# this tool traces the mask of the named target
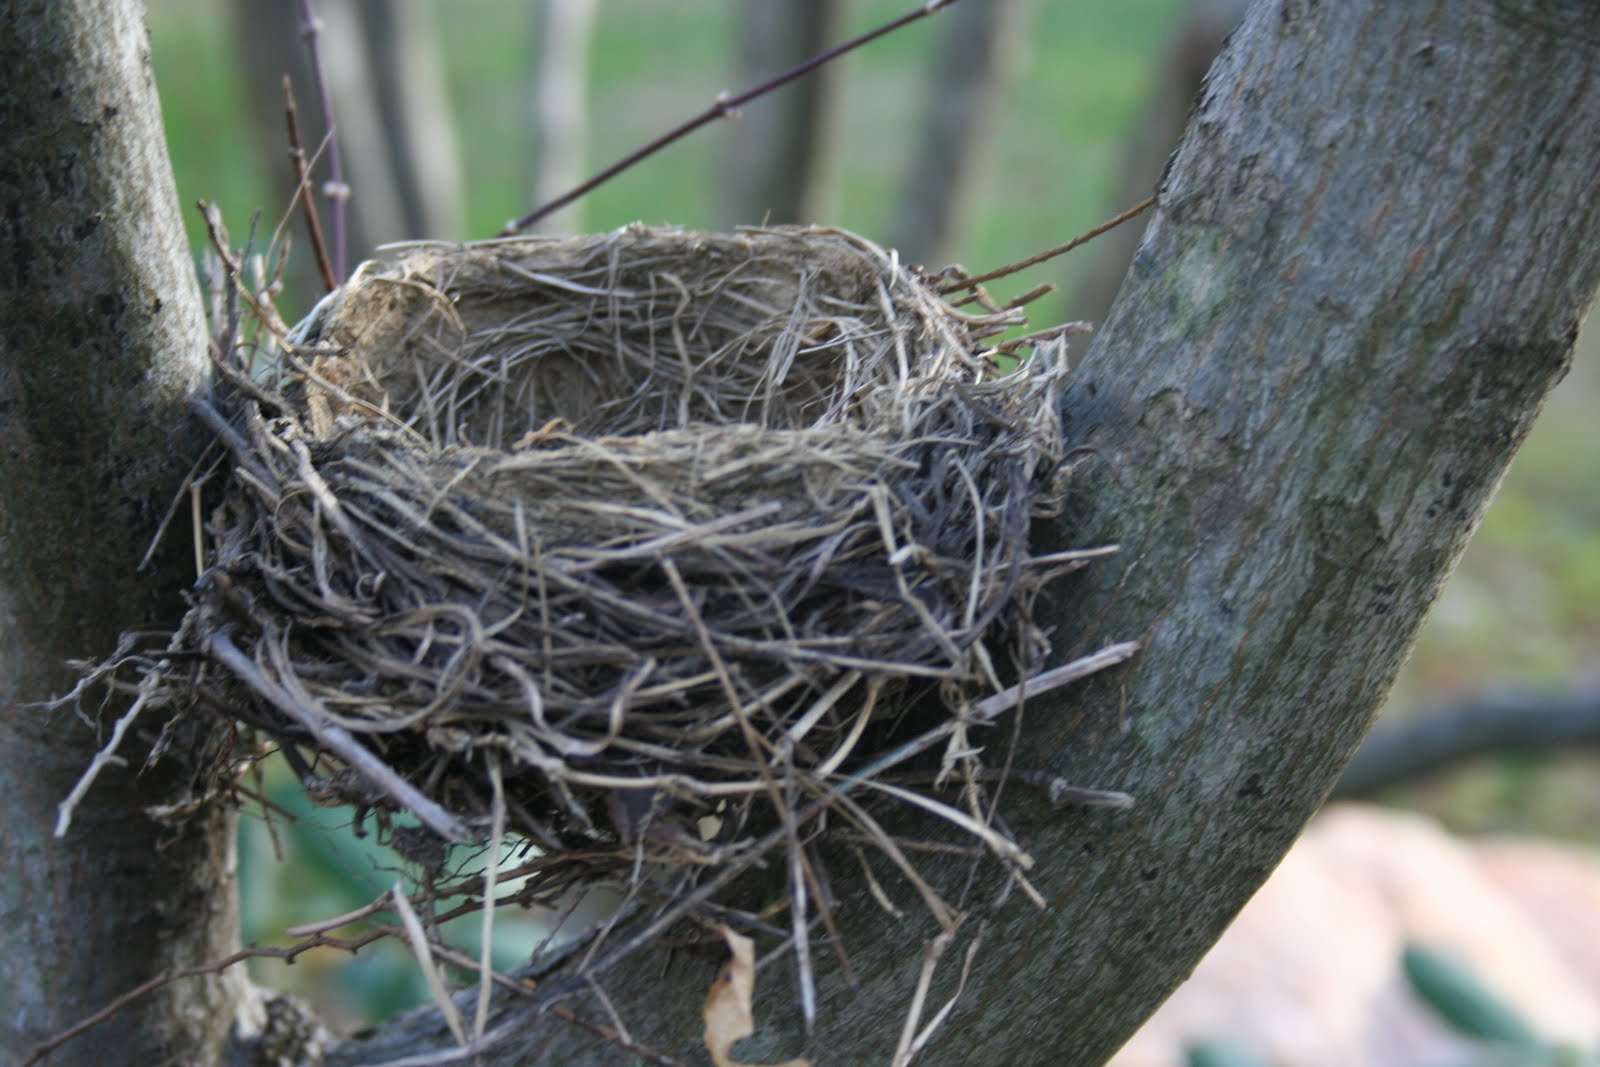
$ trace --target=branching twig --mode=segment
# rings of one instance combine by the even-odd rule
[[[311,246],[326,289],[331,292],[339,286],[339,280],[329,256],[309,182],[307,159],[300,133],[297,108],[290,77],[286,73],[282,80],[289,152],[296,188],[295,198],[302,206],[306,218]]]
[[[319,36],[323,25],[316,12],[313,0],[300,0],[302,24],[300,31],[305,42],[328,147],[329,167],[329,181],[323,185],[324,193],[330,204],[330,225],[333,247],[333,274],[336,284],[344,279],[346,262],[346,228],[345,205],[350,196],[350,189],[344,178],[338,143],[333,101],[329,90],[319,44]]]
[[[388,931],[380,930],[352,938],[332,938],[319,935],[289,947],[272,947],[250,946],[208,963],[163,972],[128,990],[94,1013],[36,1045],[18,1067],[29,1067],[42,1061],[60,1046],[111,1018],[118,1012],[147,995],[179,979],[220,973],[250,958],[274,958],[291,962],[305,952],[317,947],[332,947],[352,952],[387,935]]]
[[[719,119],[735,116],[739,108],[764,95],[863,45],[953,4],[957,0],[927,0],[910,12],[831,48],[760,84],[736,95],[720,94],[710,107],[630,153],[573,189],[509,223],[497,236],[506,237],[513,236],[550,214],[568,205],[613,177],[700,128]]]
[[[18,1067],[30,1067],[43,1061],[57,1048],[110,1019],[120,1011],[158,989],[181,979],[217,974],[252,958],[279,959],[291,963],[312,949],[331,948],[353,954],[368,945],[387,937],[400,938],[403,930],[390,924],[374,924],[371,930],[356,936],[335,937],[320,933],[288,946],[262,946],[252,945],[208,963],[171,970],[155,976],[115,998],[104,1007],[35,1046]],[[565,1004],[548,1005],[549,1014],[579,1027],[656,1067],[686,1067],[680,1061],[601,1024],[583,1018]],[[517,980],[495,971],[490,977],[497,986],[526,999],[536,995],[536,986],[530,979]],[[456,965],[471,969],[481,966],[478,960],[434,942],[431,946],[433,954]],[[461,1051],[470,1054],[472,1050],[486,1048],[495,1043],[493,1031]],[[469,903],[439,918],[442,922],[479,905]],[[391,898],[386,892],[375,904],[387,903]]]
[[[1154,205],[1156,199],[1152,196],[1072,240],[1010,264],[970,277],[960,279],[941,286],[938,291],[943,295],[977,287],[983,283],[1018,272],[1063,254],[1136,217]]]
[[[124,763],[116,754],[127,732],[153,697],[161,682],[160,670],[147,673],[139,685],[136,698],[133,703],[114,725],[111,738],[100,748],[67,797],[59,804],[54,836],[59,839],[67,834],[76,808],[106,765]],[[187,618],[168,643],[167,653],[179,651],[187,635],[189,625]],[[65,699],[71,699],[85,687],[83,682]]]

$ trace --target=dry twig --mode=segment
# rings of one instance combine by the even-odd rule
[[[568,192],[539,206],[527,214],[508,223],[497,236],[508,237],[520,233],[540,220],[575,201],[605,182],[698,129],[719,119],[737,116],[739,108],[768,93],[807,74],[841,56],[885,35],[950,6],[957,0],[926,0],[922,4],[901,16],[829,49],[764,82],[737,94],[720,94],[711,106],[625,156]]]

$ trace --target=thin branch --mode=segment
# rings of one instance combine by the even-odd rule
[[[1152,196],[1072,240],[1021,260],[984,273],[945,284],[938,289],[941,294],[948,294],[976,287],[983,283],[1018,272],[1063,254],[1138,216],[1155,204],[1155,197]]]
[[[487,758],[493,792],[492,820],[488,856],[483,879],[483,901],[494,901],[506,825],[506,808],[503,779],[497,756],[490,752]],[[491,990],[493,934],[494,919],[497,909],[491,905],[482,909],[480,983],[473,1025],[474,1040],[482,1040],[487,1022]]]
[[[114,726],[111,738],[100,748],[67,797],[58,806],[58,817],[53,835],[58,839],[65,837],[70,827],[75,810],[103,769],[110,764],[123,765],[126,761],[115,755],[127,732],[156,693],[161,681],[160,667],[145,675],[138,687],[136,699]],[[190,625],[186,619],[168,643],[167,652],[172,653],[181,648]],[[83,682],[66,699],[73,699],[89,681],[98,676],[98,672]]]
[[[104,1007],[35,1046],[18,1067],[28,1067],[41,1062],[58,1047],[106,1021],[131,1004],[162,987],[180,979],[221,973],[239,963],[252,958],[276,958],[291,962],[306,951],[318,947],[333,947],[352,952],[386,935],[388,931],[379,931],[349,939],[317,937],[286,948],[250,946],[211,962],[161,973],[119,995]]]
[[[300,133],[297,108],[290,77],[285,73],[282,82],[290,159],[296,186],[295,198],[303,208],[313,252],[326,289],[331,292],[339,286],[338,277],[330,260],[318,214],[314,202],[308,178],[307,159]]]
[[[410,947],[435,1003],[459,1046],[469,1045],[463,1019],[452,998],[434,960],[433,947],[423,928],[420,920],[405,893],[402,883],[397,880],[390,894],[396,914],[400,917],[404,932],[404,939]],[[494,909],[487,906],[484,913],[492,914]]]
[[[36,1045],[18,1067],[31,1067],[44,1061],[54,1050],[111,1018],[131,1004],[169,984],[182,979],[217,974],[252,958],[280,959],[292,964],[300,956],[316,948],[331,948],[353,954],[384,937],[402,938],[400,927],[376,923],[369,932],[349,937],[332,937],[320,933],[290,946],[249,946],[208,963],[167,971],[131,988],[95,1012]],[[657,1049],[620,1034],[605,1025],[582,1018],[568,1004],[548,1004],[549,1013],[567,1023],[573,1024],[656,1067],[686,1067],[683,1063]],[[537,987],[530,979],[515,980],[497,972],[491,974],[494,983],[525,1000],[535,996]],[[471,969],[480,966],[479,961],[440,944],[431,944],[432,953],[457,965]],[[495,1043],[489,1035],[473,1044],[480,1049]],[[391,896],[386,892],[376,903],[387,903]],[[474,1046],[456,1050],[470,1055]],[[465,912],[459,909],[444,918]]]
[[[502,237],[514,236],[548,215],[566,206],[615,176],[698,129],[719,119],[736,116],[739,108],[845,54],[917,20],[937,13],[958,0],[927,0],[923,4],[901,16],[825,51],[760,84],[735,95],[720,94],[711,106],[620,159],[570,191],[545,203],[529,213],[508,223],[497,236]]]
[[[1128,660],[1142,647],[1137,640],[1115,644],[1055,668],[1040,673],[1017,684],[974,703],[972,710],[978,721],[987,721],[1012,707],[1020,705],[1027,698],[1037,696]]]
[[[337,137],[337,129],[333,103],[321,54],[319,38],[323,25],[315,10],[314,0],[300,0],[301,24],[300,33],[305,42],[328,147],[329,179],[322,189],[330,204],[330,227],[333,245],[333,275],[337,283],[345,277],[346,257],[346,225],[345,204],[349,200],[351,191],[344,178]]]

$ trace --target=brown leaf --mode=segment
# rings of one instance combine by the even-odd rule
[[[736,1043],[754,1032],[752,1004],[755,975],[753,941],[733,931],[726,926],[720,926],[721,931],[728,943],[732,957],[724,966],[713,983],[703,1006],[705,1029],[704,1040],[716,1067],[753,1067],[731,1057],[731,1049]],[[774,1067],[810,1067],[810,1061],[796,1058]]]

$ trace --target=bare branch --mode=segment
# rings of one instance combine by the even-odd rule
[[[1481,694],[1458,703],[1420,710],[1404,722],[1380,728],[1368,737],[1354,757],[1332,793],[1335,798],[1363,797],[1445,770],[1479,756],[1513,752],[1551,752],[1569,748],[1600,746],[1600,683],[1592,683],[1555,694],[1510,690]]]
[[[512,236],[526,229],[541,219],[573,202],[606,181],[698,129],[719,119],[735,116],[740,107],[784,85],[849,52],[915,21],[937,13],[958,0],[929,0],[911,11],[874,29],[842,43],[754,87],[736,95],[720,95],[710,107],[630,153],[567,193],[510,222],[497,236]]]
[[[324,194],[330,205],[330,228],[333,246],[333,275],[338,282],[345,277],[347,245],[345,204],[350,199],[350,189],[345,180],[339,148],[334,107],[322,58],[319,39],[323,24],[315,9],[314,0],[300,0],[302,25],[300,31],[306,45],[318,103],[324,126],[324,135],[328,145],[329,179],[324,186]]]
[[[290,159],[296,188],[295,197],[302,207],[305,215],[312,249],[326,290],[331,292],[339,286],[338,276],[330,260],[318,214],[313,199],[308,177],[307,159],[300,133],[297,109],[290,76],[285,74],[282,81]]]

